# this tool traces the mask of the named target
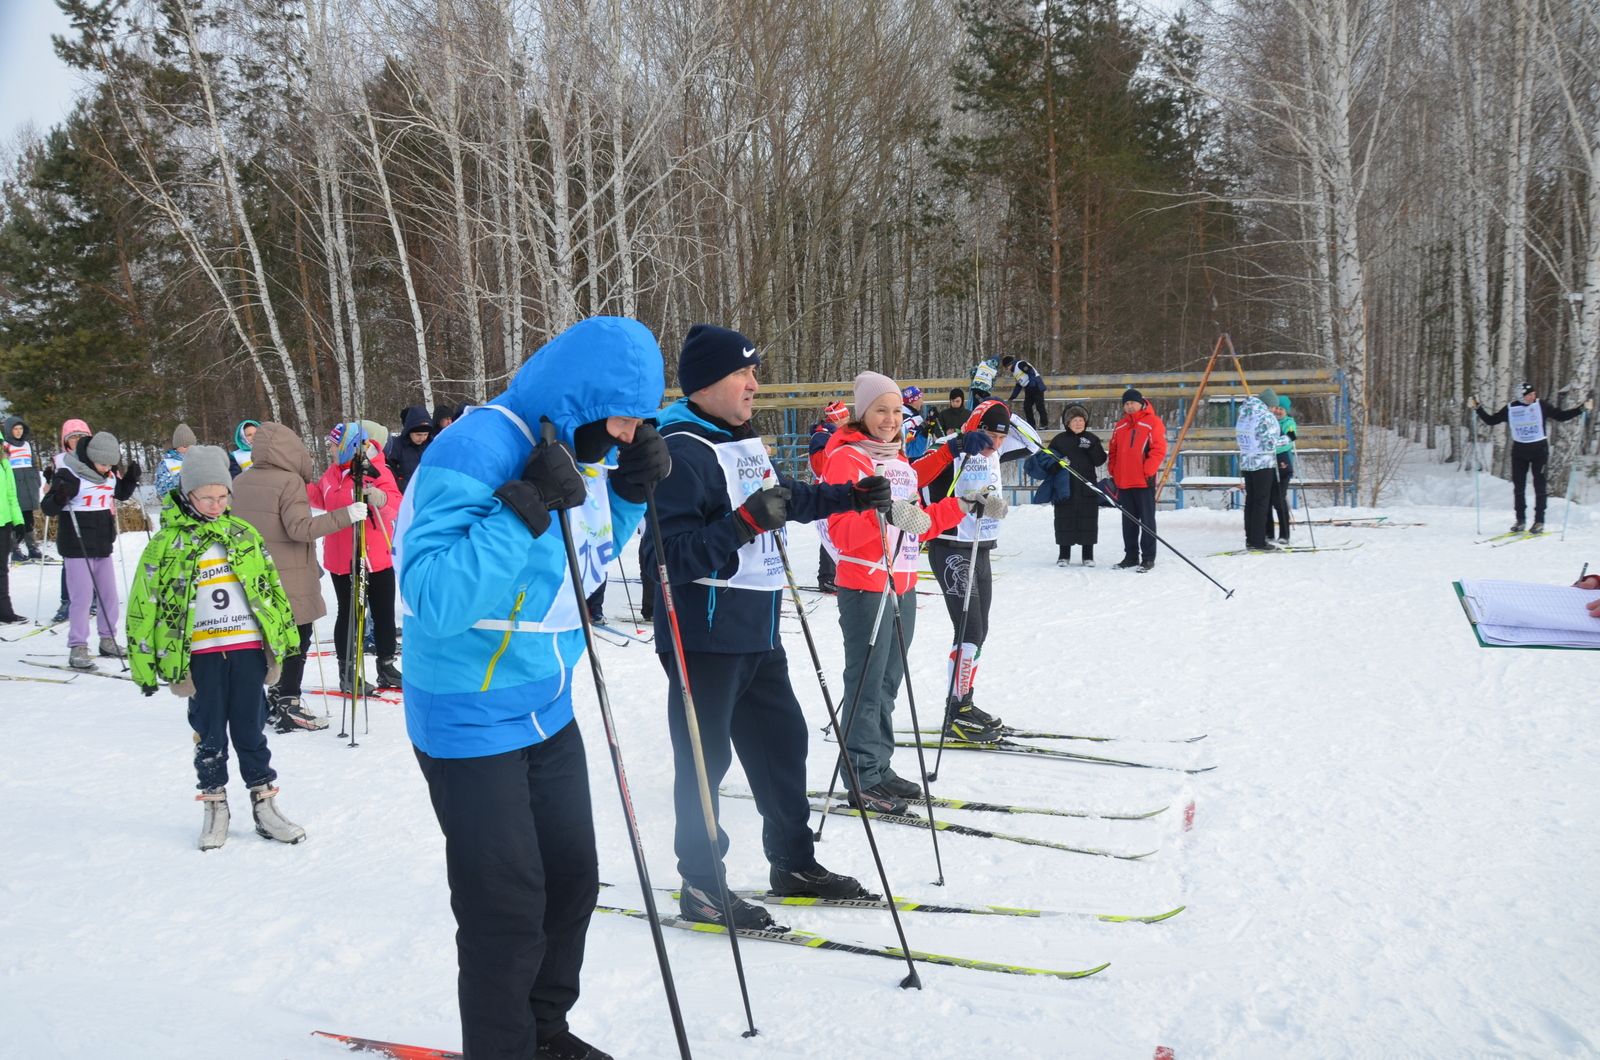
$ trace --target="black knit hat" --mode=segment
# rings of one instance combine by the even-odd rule
[[[696,324],[688,331],[680,352],[678,374],[681,390],[686,396],[713,384],[744,367],[761,364],[761,357],[752,341],[738,331],[713,325]]]
[[[1130,386],[1129,388],[1124,391],[1121,400],[1123,404],[1129,401],[1135,401],[1144,405],[1148,404],[1139,390]]]
[[[1071,403],[1063,410],[1061,423],[1066,429],[1074,417],[1083,417],[1087,425],[1089,417],[1087,410],[1083,405],[1076,403]]]
[[[1009,434],[1011,427],[1011,418],[1009,410],[1004,403],[995,401],[987,407],[981,417],[978,425],[979,429],[999,434]]]

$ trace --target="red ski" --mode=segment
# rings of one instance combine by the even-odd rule
[[[444,1060],[463,1057],[461,1052],[408,1045],[321,1031],[313,1031],[312,1034],[342,1043],[354,1051],[375,1053],[398,1060]]]

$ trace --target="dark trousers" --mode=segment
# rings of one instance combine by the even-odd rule
[[[1292,522],[1289,501],[1293,468],[1292,456],[1286,453],[1277,455],[1277,460],[1265,530],[1265,536],[1270,539],[1276,534],[1282,540],[1289,540]],[[1276,515],[1276,529],[1273,523]]]
[[[367,584],[366,601],[377,651],[378,658],[392,658],[396,652],[396,635],[394,619],[395,571],[391,568],[383,571],[370,573],[364,578]],[[350,610],[350,575],[331,574],[331,579],[336,592],[337,612],[334,633],[335,650],[342,667],[347,657],[347,641]]]
[[[228,746],[230,739],[238,758],[240,775],[248,787],[274,782],[278,774],[270,767],[270,754],[265,733],[267,706],[264,690],[266,659],[261,649],[199,653],[191,656],[190,671],[197,692],[188,701],[188,720],[196,735],[194,763],[200,791],[226,787],[228,780]]]
[[[1154,532],[1156,524],[1156,491],[1150,487],[1118,488],[1118,502],[1123,510],[1123,522],[1124,560],[1138,560],[1148,565],[1154,563],[1157,543]],[[1142,530],[1134,518],[1143,523],[1147,530]]]
[[[567,1030],[566,1015],[577,1001],[587,928],[598,896],[597,854],[583,740],[575,721],[542,743],[498,755],[460,759],[435,758],[415,751],[446,846],[447,874],[457,926],[458,992],[464,1055],[473,1060],[529,1060],[540,1042]]]
[[[1263,469],[1243,472],[1245,491],[1244,518],[1247,547],[1263,547],[1267,542],[1267,526],[1271,509],[1273,485],[1278,472],[1274,466]]]
[[[953,635],[962,628],[963,603],[966,598],[972,544],[936,539],[929,544],[930,563],[953,625]],[[966,607],[966,622],[961,641],[980,647],[985,642],[992,594],[992,576],[989,556],[992,549],[980,546],[977,551],[976,582],[972,585],[970,603]]]
[[[10,618],[16,616],[12,606],[9,593],[10,552],[17,528],[6,526],[0,526],[0,618]]]
[[[297,697],[301,695],[303,676],[309,650],[312,642],[312,623],[307,623],[297,626],[299,638],[299,652],[286,657],[281,664],[280,678],[274,689],[280,697]]]
[[[1525,489],[1529,471],[1532,473],[1535,501],[1534,521],[1543,523],[1545,517],[1547,502],[1547,488],[1545,467],[1549,452],[1548,441],[1534,443],[1513,443],[1511,456],[1515,514],[1518,522],[1525,522],[1526,510]]]
[[[1080,517],[1073,500],[1053,502],[1054,535],[1060,559],[1069,559],[1073,544],[1080,544],[1082,548],[1082,558],[1086,561],[1093,559],[1097,536],[1093,523],[1080,528]]]
[[[1045,402],[1045,389],[1041,387],[1028,387],[1023,389],[1024,414],[1023,418],[1039,430],[1043,431],[1047,425],[1047,414]]]
[[[720,819],[718,788],[736,751],[763,820],[763,852],[774,867],[801,871],[815,865],[805,774],[808,735],[803,714],[790,684],[786,654],[781,647],[766,652],[744,654],[686,653],[690,685],[697,716],[714,814]],[[669,677],[668,723],[674,757],[675,847],[681,877],[692,885],[714,892],[717,878],[716,865],[729,849],[728,835],[717,825],[718,847],[714,855],[710,848],[674,657],[662,653],[658,657]]]

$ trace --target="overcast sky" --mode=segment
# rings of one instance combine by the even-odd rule
[[[62,64],[51,47],[50,34],[70,32],[70,25],[52,0],[0,0],[0,144],[7,144],[21,127],[31,121],[41,134],[70,110],[76,88],[77,75]]]

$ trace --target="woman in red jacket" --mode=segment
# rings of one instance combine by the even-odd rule
[[[896,776],[889,763],[894,749],[893,710],[903,672],[891,607],[885,605],[874,645],[868,646],[888,574],[883,540],[876,512],[845,512],[828,517],[823,543],[837,563],[838,610],[846,657],[842,693],[847,712],[858,683],[864,682],[854,710],[840,718],[848,733],[847,747],[860,787],[848,794],[852,806],[893,814],[907,813],[906,799],[923,793],[919,785]],[[889,479],[895,500],[887,529],[890,550],[895,550],[894,586],[908,648],[915,629],[917,565],[921,541],[958,524],[967,513],[967,503],[954,496],[923,506],[918,491],[952,463],[951,449],[942,445],[911,465],[905,458],[901,441],[901,395],[898,383],[876,372],[864,372],[855,379],[854,418],[836,431],[825,448],[824,481],[849,484],[878,473]]]
[[[370,507],[369,517],[361,524],[367,567],[367,601],[378,657],[376,689],[400,689],[402,676],[395,665],[396,631],[394,615],[395,575],[391,554],[394,513],[398,510],[401,493],[378,444],[369,433],[365,423],[338,423],[328,435],[333,462],[321,478],[306,487],[311,505],[325,511],[338,511],[361,499]],[[336,592],[337,608],[334,642],[338,656],[341,690],[350,691],[353,685],[353,669],[347,669],[347,640],[355,528],[346,528],[323,537],[323,567],[329,572]],[[350,467],[358,451],[364,451],[364,495],[358,498]],[[359,650],[350,666],[362,665]]]

